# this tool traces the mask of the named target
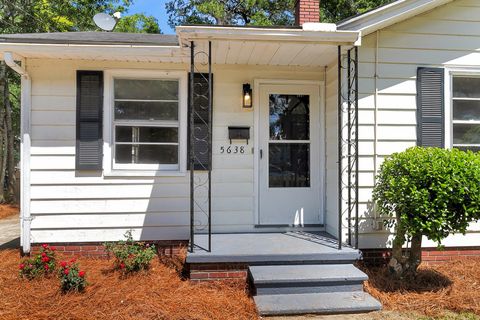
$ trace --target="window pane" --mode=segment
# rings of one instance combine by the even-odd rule
[[[178,80],[150,80],[128,79],[114,79],[114,85],[115,99],[129,99],[152,100],[178,100]]]
[[[473,98],[480,98],[480,77],[453,77],[453,97],[458,98],[464,97]]]
[[[480,144],[480,124],[453,124],[453,144]]]
[[[309,166],[310,156],[309,143],[269,143],[269,187],[273,188],[278,187],[310,187],[310,173]]]
[[[271,140],[309,140],[309,95],[289,95],[271,94],[269,97],[269,109],[270,137]]]
[[[115,101],[115,120],[178,120],[178,102],[149,102],[127,101]]]
[[[472,100],[453,100],[453,120],[480,120],[480,101]]]
[[[464,151],[468,151],[469,150],[473,152],[479,152],[480,150],[480,146],[476,146],[460,147],[454,146],[454,148]]]
[[[178,128],[156,127],[140,127],[120,126],[116,126],[116,142],[157,142],[170,143],[168,142],[177,143],[178,141]]]
[[[116,145],[116,150],[115,159],[116,163],[125,164],[131,163],[138,164],[178,164],[178,146],[174,145]]]

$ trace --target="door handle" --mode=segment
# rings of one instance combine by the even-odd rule
[[[263,149],[260,149],[259,153],[260,151],[260,159],[264,158],[263,157]]]

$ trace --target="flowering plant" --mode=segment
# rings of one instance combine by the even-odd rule
[[[59,272],[60,282],[61,288],[63,292],[73,291],[82,292],[88,284],[85,278],[86,273],[82,270],[79,270],[79,266],[75,259],[71,259],[70,261],[64,261],[60,262],[60,267]]]
[[[43,244],[40,249],[40,253],[33,257],[34,258],[25,259],[20,263],[19,268],[19,276],[30,280],[39,276],[44,275],[50,274],[55,271],[56,267],[55,247],[51,246],[47,244]]]
[[[150,263],[156,254],[155,246],[141,242],[134,242],[131,231],[126,231],[125,236],[126,240],[115,243],[105,243],[105,247],[108,252],[113,254],[115,258],[115,263],[114,261],[115,268],[125,273],[136,272],[142,270],[146,270],[150,267]]]

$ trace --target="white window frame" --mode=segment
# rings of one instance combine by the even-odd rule
[[[454,123],[453,116],[453,77],[475,77],[480,78],[480,69],[476,68],[446,68],[445,71],[445,146],[450,149],[454,147],[453,140],[453,127]],[[462,122],[470,124],[480,124],[480,121],[464,121]],[[455,146],[479,146],[477,145],[457,145]],[[461,121],[455,121],[455,123],[461,124]],[[477,98],[473,100],[480,100],[480,98]]]
[[[118,69],[116,70],[106,70],[104,73],[104,120],[103,125],[104,145],[103,149],[104,151],[103,164],[105,176],[174,176],[186,174],[187,153],[187,111],[188,89],[188,77],[187,72],[181,71],[130,70]],[[178,132],[179,138],[178,153],[178,165],[173,165],[131,164],[116,164],[114,156],[115,147],[114,118],[114,78],[126,79],[153,80],[179,80],[178,122]],[[146,121],[145,126],[153,126],[155,125]],[[126,125],[128,121],[123,121]],[[175,120],[173,123],[177,124]]]

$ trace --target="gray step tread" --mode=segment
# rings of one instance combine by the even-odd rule
[[[267,295],[255,296],[254,298],[258,311],[260,315],[286,315],[309,314],[324,314],[347,313],[354,313],[376,311],[381,309],[381,304],[367,293],[363,292],[336,292],[332,293],[320,293],[298,294]]]
[[[338,282],[336,283],[347,282],[361,282],[367,280],[368,276],[352,264],[334,264],[330,265],[283,265],[261,266],[250,266],[249,269],[252,280],[255,285],[282,283],[294,283],[296,284],[307,283]]]

